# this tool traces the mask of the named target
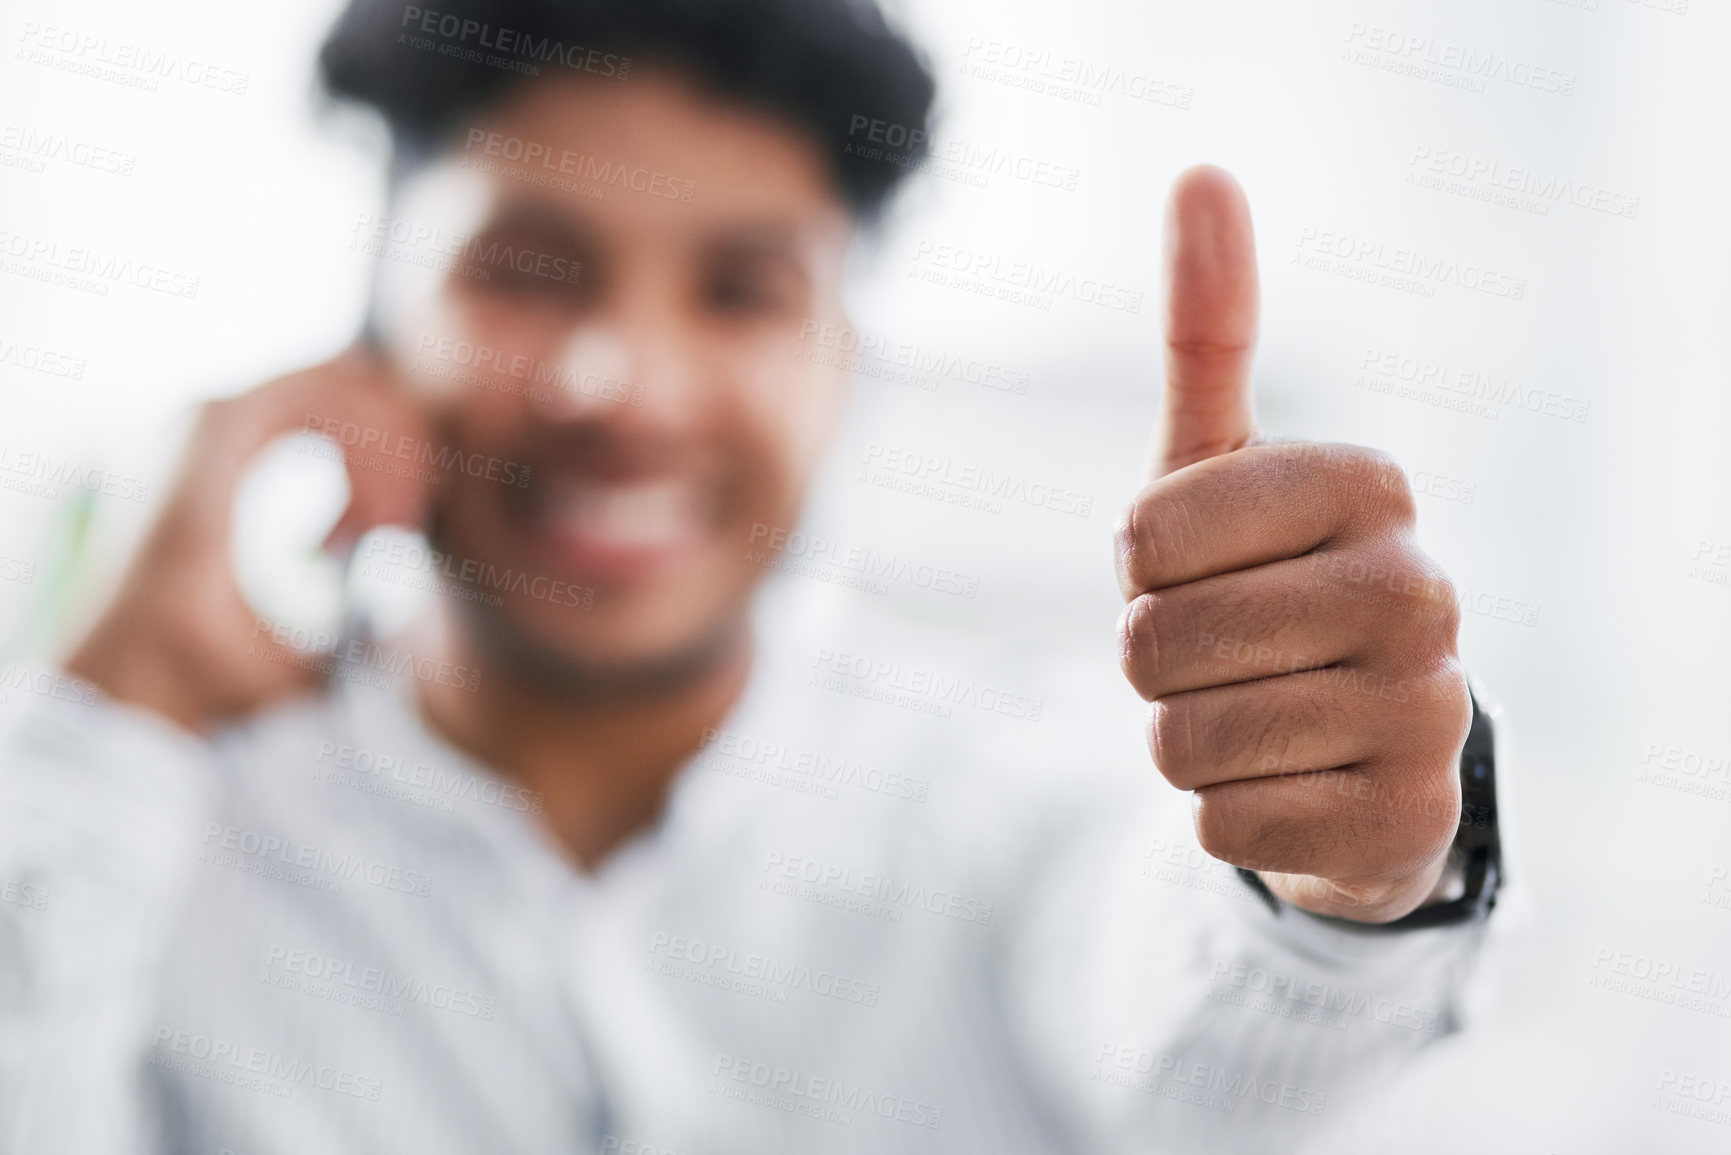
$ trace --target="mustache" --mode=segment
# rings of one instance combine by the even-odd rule
[[[600,478],[624,478],[673,472],[687,472],[702,455],[684,440],[637,430],[622,430],[608,422],[574,422],[556,426],[544,424],[504,442],[481,447],[471,438],[463,438],[453,426],[447,433],[447,442],[466,454],[482,454],[528,475],[530,488],[536,475],[579,475]]]

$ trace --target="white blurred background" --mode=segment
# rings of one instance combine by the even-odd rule
[[[809,517],[816,530],[981,577],[972,602],[896,586],[886,595],[838,594],[989,639],[1074,727],[1072,758],[1122,776],[1150,774],[1139,748],[1140,707],[1115,669],[1110,524],[1134,487],[1159,398],[1158,253],[1161,200],[1174,173],[1204,159],[1235,170],[1256,210],[1265,293],[1258,404],[1267,431],[1386,448],[1419,484],[1423,541],[1473,601],[1462,637],[1468,664],[1501,709],[1499,744],[1515,892],[1500,915],[1496,976],[1473,1032],[1435,1049],[1390,1114],[1382,1151],[1699,1152],[1731,1150],[1731,1127],[1678,1114],[1675,1076],[1731,1082],[1731,621],[1731,455],[1727,455],[1731,226],[1728,222],[1731,14],[1704,0],[1434,0],[1430,3],[1113,0],[913,0],[904,15],[940,75],[939,168],[913,182],[874,248],[861,250],[853,308],[864,334],[1025,380],[1024,394],[933,373],[923,389],[863,376],[852,423]],[[359,215],[383,208],[378,128],[357,119],[316,116],[311,62],[336,0],[7,3],[0,102],[0,476],[27,486],[0,489],[0,662],[52,653],[102,590],[151,503],[30,492],[17,455],[44,454],[162,488],[188,405],[331,355],[358,331],[369,259],[348,246]],[[873,445],[932,455],[1092,496],[1087,518],[1011,504],[996,514],[862,485],[856,475]],[[1036,309],[916,280],[923,245],[950,246],[1144,292],[1139,315],[1059,297]],[[163,80],[155,92],[83,75],[26,48],[38,25],[179,52],[247,77],[244,95]],[[105,296],[35,280],[26,249],[42,242],[97,250],[198,278],[195,300],[114,284]],[[1524,279],[1519,301],[1443,282],[1427,296],[1350,276],[1402,250]],[[1606,951],[1706,973],[1706,1011],[1589,986]],[[1542,87],[1495,78],[1462,85],[1378,66],[1417,38],[1434,57],[1455,45]],[[1423,381],[1391,392],[1366,385],[1384,353],[1471,374],[1492,395],[1469,398]],[[981,186],[954,177],[994,149],[1076,173],[1072,190],[994,173]],[[1496,202],[1487,178],[1449,177],[1449,167],[1570,187]],[[1029,79],[1079,69],[1067,93],[1031,90]],[[1670,759],[1683,769],[1662,785],[1639,777]],[[1350,256],[1305,262],[1336,242]]]

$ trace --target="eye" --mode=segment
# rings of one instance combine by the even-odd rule
[[[487,230],[467,243],[452,265],[452,277],[461,291],[507,297],[517,300],[565,307],[586,302],[593,295],[594,271],[588,267],[580,248],[563,239],[517,230]]]
[[[704,302],[712,310],[722,314],[739,315],[774,309],[779,300],[774,286],[766,283],[764,278],[741,272],[727,272],[710,277],[705,285]]]
[[[798,269],[788,267],[786,262],[770,259],[744,259],[734,258],[716,262],[707,272],[701,286],[702,304],[710,312],[720,317],[742,319],[798,311],[804,292],[804,279]]]

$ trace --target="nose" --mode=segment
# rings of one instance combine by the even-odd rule
[[[550,410],[549,416],[567,419],[601,417],[616,406],[641,404],[641,384],[635,380],[632,348],[617,327],[601,324],[585,324],[572,331],[555,357],[557,388],[535,394],[543,409]]]
[[[571,331],[558,351],[558,388],[537,393],[537,401],[546,416],[559,420],[590,420],[665,427],[690,425],[698,406],[699,360],[681,332],[676,318],[645,310],[628,313],[622,310],[587,320]]]

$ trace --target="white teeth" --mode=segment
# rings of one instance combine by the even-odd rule
[[[574,485],[557,496],[552,505],[552,513],[564,533],[604,546],[631,548],[660,548],[681,544],[691,538],[697,530],[696,503],[689,486],[678,480],[622,483],[586,483]]]

